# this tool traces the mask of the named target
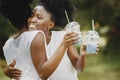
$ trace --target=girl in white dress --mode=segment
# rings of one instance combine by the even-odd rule
[[[40,4],[38,5],[34,8],[30,26],[34,27],[41,30],[45,33],[45,46],[38,44],[38,46],[35,46],[35,50],[33,50],[32,49],[33,53],[37,53],[35,54],[33,54],[33,62],[37,70],[39,75],[40,75],[43,80],[45,79],[54,80],[67,80],[65,79],[72,80],[78,80],[77,73],[76,69],[83,71],[85,64],[85,47],[81,47],[80,56],[78,53],[76,47],[72,44],[70,43],[74,43],[80,38],[78,38],[76,33],[73,32],[73,34],[71,33],[66,33],[66,31],[52,31],[50,30],[56,26],[59,26],[64,27],[66,22],[67,25],[67,21],[62,23],[61,24],[59,21],[55,21],[57,20],[64,20],[63,18],[67,19],[66,18],[66,17],[61,14],[61,18],[57,18],[61,12],[58,12],[58,14],[56,9],[54,10],[56,7],[48,6],[50,0],[48,2],[44,2],[44,1]],[[50,24],[45,26],[42,22],[44,21],[49,21],[46,23],[50,23]],[[62,46],[64,42],[64,40],[69,43],[69,44]],[[43,50],[36,50],[40,47]],[[54,11],[51,11],[51,7],[52,8]],[[39,43],[39,40],[35,40],[35,42],[38,41]],[[56,20],[54,18],[55,16],[56,18]],[[50,62],[49,64],[46,62]],[[57,23],[55,22],[59,22],[60,23]],[[55,14],[54,12],[56,10]],[[48,15],[45,14],[48,13]],[[48,20],[52,19],[51,20],[51,21]],[[67,1],[69,0],[64,0]],[[64,15],[64,10],[63,13]],[[34,45],[34,43],[32,44]],[[51,4],[52,6],[52,3]]]

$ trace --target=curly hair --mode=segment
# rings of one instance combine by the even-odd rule
[[[27,26],[27,21],[29,17],[30,17],[32,12],[31,9],[30,5],[29,4],[33,1],[31,0],[2,0],[2,4],[0,8],[1,13],[7,18],[16,29],[21,30],[23,26],[23,25]]]
[[[47,11],[51,13],[55,20],[55,26],[60,27],[65,27],[65,26],[68,22],[66,18],[65,11],[66,10],[68,14],[69,20],[72,21],[73,21],[73,17],[74,9],[75,8],[72,4],[70,0],[40,0],[40,3],[46,4],[44,6]]]

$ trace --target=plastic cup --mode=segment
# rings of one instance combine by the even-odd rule
[[[76,22],[70,22],[66,25],[65,30],[68,32],[76,32],[77,33],[79,38],[77,42],[73,44],[76,46],[80,46],[82,43],[82,38],[80,29],[80,25]]]
[[[94,54],[96,54],[97,45],[99,42],[99,35],[97,31],[88,31],[86,34],[86,49],[87,53]]]

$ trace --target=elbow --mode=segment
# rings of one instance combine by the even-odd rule
[[[52,71],[50,71],[50,68],[46,68],[46,67],[42,65],[43,66],[39,66],[37,69],[39,75],[42,80],[47,80],[52,73]]]
[[[77,71],[78,71],[83,73],[84,71],[84,69],[78,68],[77,67]]]
[[[39,69],[39,75],[42,80],[47,80],[50,75],[48,71],[45,69]]]
[[[79,70],[81,71],[80,72],[84,73],[82,72],[84,72],[84,68],[83,68]]]
[[[41,79],[43,80],[47,80],[47,78],[43,76],[41,76]]]
[[[80,69],[81,72],[84,72],[85,66],[82,66]]]
[[[84,72],[84,68],[86,67],[81,66],[77,66],[79,65],[75,66],[76,70],[82,72]]]
[[[39,75],[42,80],[47,80],[48,78],[49,77],[44,74],[40,73]]]
[[[41,66],[43,65],[41,65],[36,68],[40,78],[43,80],[47,80],[49,76],[48,71]]]

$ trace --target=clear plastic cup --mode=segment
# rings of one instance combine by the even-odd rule
[[[86,49],[87,53],[94,54],[96,54],[97,44],[99,43],[99,39],[100,37],[97,31],[91,31],[93,30],[89,31],[86,33]]]
[[[75,22],[70,22],[66,25],[65,30],[68,32],[76,32],[78,35],[79,39],[78,40],[74,45],[76,46],[80,46],[82,43],[82,38],[80,28],[80,26],[77,22],[73,21]]]

